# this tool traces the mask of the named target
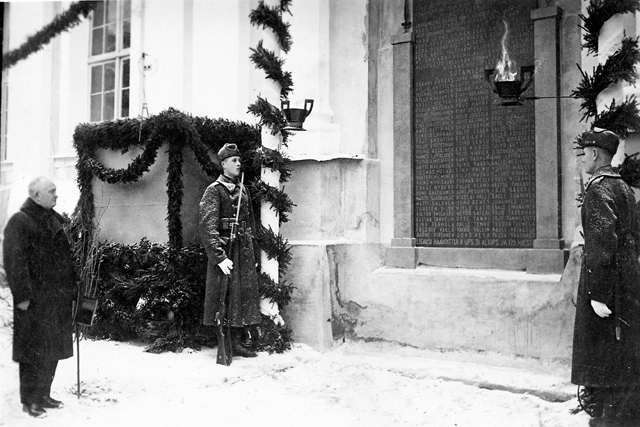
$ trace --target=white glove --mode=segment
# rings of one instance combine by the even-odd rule
[[[260,305],[260,309],[261,313],[269,317],[273,320],[275,324],[281,326],[285,323],[283,319],[279,313],[279,309],[277,304],[270,299],[261,298]]]
[[[232,269],[233,269],[233,263],[230,259],[226,258],[218,264],[219,267],[225,275],[229,275],[230,274]]]

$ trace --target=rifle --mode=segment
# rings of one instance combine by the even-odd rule
[[[232,363],[232,353],[231,330],[227,313],[227,303],[229,292],[229,287],[232,271],[230,274],[225,276],[222,280],[221,289],[219,300],[219,309],[215,316],[217,341],[218,341],[217,360],[217,364],[228,366]],[[241,176],[239,198],[235,220],[231,225],[230,236],[226,247],[227,258],[233,260],[234,243],[237,235],[237,229],[239,225],[239,217],[244,189],[243,185],[244,173]]]

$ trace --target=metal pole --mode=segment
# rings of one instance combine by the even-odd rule
[[[77,358],[77,397],[79,400],[80,396],[80,354],[79,335],[79,331],[78,324],[76,321],[75,326],[76,344],[77,350],[76,348]]]

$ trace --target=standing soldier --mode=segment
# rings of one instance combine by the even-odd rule
[[[585,188],[584,201],[581,214],[584,231],[584,253],[578,289],[574,334],[571,382],[583,386],[596,403],[592,416],[615,419],[623,409],[623,404],[629,391],[640,385],[640,265],[638,261],[638,249],[640,245],[634,195],[631,189],[611,167],[611,161],[619,145],[619,137],[610,131],[594,130],[585,137],[580,145],[584,152],[583,163],[585,172],[592,175]]]
[[[260,302],[256,265],[259,259],[259,253],[253,235],[255,231],[255,222],[250,198],[246,190],[242,194],[238,178],[241,171],[240,153],[236,144],[226,144],[218,151],[218,158],[224,172],[206,189],[200,203],[200,220],[201,238],[207,253],[208,261],[203,324],[208,325],[216,325],[215,316],[219,309],[222,281],[228,278],[229,284],[227,310],[227,319],[231,327],[232,343],[232,352],[233,356],[255,357],[256,353],[251,351],[244,345],[248,339],[247,327],[261,323]],[[238,204],[240,202],[239,221],[232,259],[227,258],[227,248],[232,224],[235,220]]]
[[[29,196],[18,213],[11,217],[4,231],[3,256],[8,283],[13,296],[14,314],[13,360],[19,363],[20,396],[24,411],[35,417],[46,417],[46,408],[61,408],[63,403],[50,397],[51,386],[59,360],[71,357],[73,353],[72,329],[73,331],[72,305],[77,293],[76,278],[70,245],[62,226],[64,220],[53,208],[57,202],[56,185],[42,176],[29,183],[28,192]]]

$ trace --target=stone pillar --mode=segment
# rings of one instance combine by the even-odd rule
[[[561,271],[564,263],[564,243],[561,238],[560,159],[561,130],[560,115],[560,98],[543,98],[535,101],[535,116],[536,130],[535,134],[536,160],[536,238],[533,242],[533,250],[529,255],[527,263],[527,272]],[[536,69],[535,80],[535,95],[542,97],[560,97],[560,52],[559,33],[562,10],[556,6],[532,10],[531,18],[534,22],[534,53]]]
[[[413,103],[412,99],[413,87],[412,83],[413,61],[413,32],[409,31],[391,36],[393,52],[393,114],[394,126],[393,130],[394,150],[394,237],[391,242],[391,246],[386,253],[386,263],[387,267],[410,268],[416,268],[416,256],[414,232],[413,155],[412,133],[413,129]]]

